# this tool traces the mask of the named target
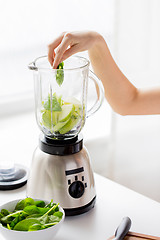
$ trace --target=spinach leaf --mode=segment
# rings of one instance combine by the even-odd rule
[[[58,205],[59,204],[55,205],[51,208],[44,214],[41,216],[37,218],[27,218],[19,222],[15,225],[14,230],[21,231],[28,231],[30,228],[33,232],[34,228],[31,227],[35,224],[42,225],[44,225],[50,222],[48,221],[50,220],[48,215],[50,212],[55,210]]]
[[[4,209],[2,209],[1,212],[1,216],[6,216],[10,214],[10,212],[8,210]]]
[[[42,216],[42,214],[33,214],[26,217],[27,218],[38,218]]]
[[[18,216],[20,216],[18,215],[24,211],[17,211],[1,218],[1,223],[8,224],[6,223],[11,223],[14,218]]]
[[[30,227],[34,224],[40,224],[40,221],[38,219],[34,218],[28,218],[30,219],[25,219],[17,223],[13,229],[17,231],[28,231]]]
[[[49,221],[47,222],[51,223],[58,222],[62,219],[57,216],[51,215],[49,217]]]
[[[58,65],[57,69],[56,80],[59,86],[61,86],[64,80],[64,73],[63,69],[64,65],[64,62],[62,62]]]
[[[26,231],[34,231],[44,229],[52,226],[58,223],[62,218],[63,214],[59,210],[58,204],[53,203],[53,200],[48,204],[46,206],[44,201],[35,201],[31,198],[27,198],[21,200],[17,203],[16,208],[13,212],[10,212],[5,209],[2,210],[0,214],[0,225],[9,229],[9,230]],[[44,206],[42,207],[37,207],[39,206]],[[17,210],[17,209],[21,209],[22,210]]]
[[[27,199],[20,200],[17,204],[15,208],[15,210],[23,210],[26,206],[33,205],[34,205],[34,200],[31,198],[25,198]]]
[[[4,215],[0,212],[0,221],[1,219]]]
[[[51,100],[50,95],[48,95],[48,99],[45,101],[43,105],[46,110],[49,110],[52,111],[50,110],[55,111],[61,111],[62,109],[60,104],[58,100],[57,99],[56,95],[54,94],[53,93],[52,99],[52,103],[51,105]]]
[[[56,211],[53,215],[58,217],[61,218],[62,218],[63,214],[62,212],[58,211]]]
[[[36,224],[38,223],[31,225],[28,230],[29,231],[35,231],[44,229],[44,226],[40,224]]]
[[[23,209],[24,211],[25,212],[29,215],[35,214],[39,214],[43,215],[45,213],[50,209],[48,208],[44,208],[38,207],[34,205],[30,205],[32,206],[28,206]]]
[[[45,206],[45,202],[41,200],[36,200],[38,201],[34,201],[34,203],[37,207],[41,207],[44,208]]]
[[[51,199],[50,203],[45,206],[45,208],[50,208],[54,206],[55,205],[56,205],[53,201],[53,199]]]
[[[52,206],[41,218],[43,218],[47,215],[51,214],[52,212],[52,214],[55,213],[56,210],[59,204],[60,203],[57,204]]]
[[[38,218],[37,218],[42,225],[43,225],[49,222],[49,216],[48,215],[44,215],[42,216]]]
[[[10,227],[10,229],[13,229],[16,224],[20,221],[22,220],[20,216],[20,215],[16,217],[11,221],[10,225],[8,223],[7,226],[8,230],[9,228]],[[9,226],[8,227],[8,225],[9,225]]]

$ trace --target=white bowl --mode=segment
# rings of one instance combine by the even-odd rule
[[[0,232],[4,237],[5,239],[10,240],[49,240],[53,239],[56,234],[62,225],[63,221],[64,221],[65,215],[64,211],[60,205],[59,207],[59,212],[60,210],[63,214],[63,216],[60,222],[53,226],[42,230],[32,231],[26,232],[28,231],[22,231],[10,230],[2,226],[0,226]],[[16,199],[18,200],[11,201],[1,206],[0,207],[0,212],[1,210],[2,209],[6,209],[9,211],[13,211],[18,201],[22,199]],[[48,202],[50,201],[45,201],[46,204],[50,203]]]

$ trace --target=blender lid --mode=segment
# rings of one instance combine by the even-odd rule
[[[83,139],[82,134],[79,135],[69,139],[62,139],[62,140],[50,138],[44,135],[45,134],[40,134],[39,141],[39,146],[42,151],[49,154],[54,155],[59,155],[63,156],[67,155],[74,154],[82,150],[83,146]]]

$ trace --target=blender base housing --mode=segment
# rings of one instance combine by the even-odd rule
[[[93,208],[94,208],[96,200],[96,195],[91,202],[84,206],[76,208],[70,209],[64,209],[66,217],[67,216],[73,216],[82,214],[87,212]]]
[[[44,135],[44,138],[41,137],[39,147],[37,147],[34,153],[28,181],[27,184],[27,196],[38,199],[42,199],[50,201],[53,199],[53,201],[59,203],[64,210],[67,216],[71,216],[81,214],[86,212],[93,208],[95,204],[96,195],[94,178],[93,173],[91,166],[89,154],[87,150],[83,145],[83,140],[81,136],[76,137],[75,141],[66,140],[65,143],[57,140],[56,142],[46,140]],[[61,152],[61,143],[63,150]],[[65,145],[65,152],[64,149],[64,143]],[[55,146],[57,143],[57,149]],[[75,149],[75,152],[72,150]],[[62,154],[63,151],[65,154]]]

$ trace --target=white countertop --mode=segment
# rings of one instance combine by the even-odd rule
[[[97,195],[97,199],[95,207],[87,213],[78,216],[70,217],[66,217],[66,218],[62,227],[56,236],[54,240],[79,240],[83,239],[85,240],[89,239],[96,240],[105,240],[114,234],[116,228],[117,228],[123,217],[128,216],[131,218],[132,222],[131,231],[156,236],[160,236],[160,204],[157,202],[141,195],[99,175],[95,174],[95,178]],[[26,186],[25,186],[16,190],[8,191],[0,191],[0,205],[10,200],[26,197]],[[4,240],[4,239],[0,234],[0,240]]]

